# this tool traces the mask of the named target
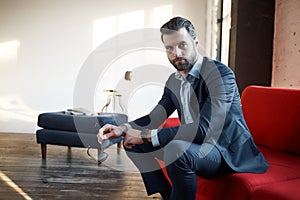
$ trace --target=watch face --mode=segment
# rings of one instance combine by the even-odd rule
[[[125,124],[124,126],[125,128],[123,132],[126,133],[128,130],[127,126]]]
[[[120,125],[124,127],[123,134],[126,134],[129,128],[128,128],[127,124],[123,123],[125,124],[122,124]]]

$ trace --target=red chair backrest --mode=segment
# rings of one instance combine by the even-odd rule
[[[257,86],[249,86],[243,90],[241,98],[243,112],[247,124],[256,143],[261,145],[296,154],[300,154],[300,147],[299,143],[300,139],[300,89],[280,88]]]

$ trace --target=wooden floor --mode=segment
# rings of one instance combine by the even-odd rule
[[[87,154],[85,148],[72,148],[69,151],[67,147],[52,145],[48,145],[46,161],[41,159],[40,145],[36,144],[35,134],[0,133],[0,199],[6,200],[13,199],[97,199],[106,199],[110,200],[119,199],[125,200],[150,199],[161,199],[160,195],[156,194],[149,197],[147,195],[140,175],[134,166],[125,154],[123,148],[118,155],[116,145],[114,145],[107,150],[109,157],[103,164],[97,165]],[[96,150],[92,150],[90,154],[97,156]]]

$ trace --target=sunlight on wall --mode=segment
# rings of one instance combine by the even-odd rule
[[[39,111],[34,110],[28,107],[25,103],[20,95],[4,95],[0,96],[0,122],[1,132],[27,132],[29,133],[36,128],[36,119],[39,113]],[[19,128],[22,128],[22,131],[18,131]]]
[[[150,10],[147,14],[149,14],[149,23],[151,24],[146,24],[147,18],[144,10],[140,10],[127,13],[121,14],[117,16],[112,16],[94,20],[93,27],[93,47],[94,49],[102,43],[108,39],[120,33],[133,30],[135,29],[139,29],[147,27],[154,27],[158,28],[165,22],[171,18],[173,14],[173,5],[164,5],[162,6],[156,7]]]
[[[118,32],[120,33],[136,29],[144,28],[144,21],[145,17],[144,15],[144,11],[136,11],[132,12],[120,15],[118,25]]]
[[[113,16],[95,20],[93,24],[93,47],[94,49],[102,43],[117,34],[135,29],[143,28],[144,26],[144,11],[136,11],[128,13],[122,14],[118,16]]]
[[[171,18],[173,13],[173,9],[172,5],[163,5],[165,6],[160,6],[153,9],[152,20],[153,18],[153,22],[154,27],[158,27],[162,26],[162,22],[166,22],[167,21]]]
[[[95,20],[93,24],[93,47],[94,49],[103,42],[115,35],[117,31],[117,25],[116,27],[117,22],[117,18],[116,16],[113,16],[105,18]]]
[[[15,119],[22,120],[22,121],[35,122],[36,120],[36,114],[38,113],[28,107],[22,99],[23,98],[19,95],[4,95],[0,97],[0,120],[3,121],[7,121]],[[7,114],[2,114],[5,113]]]
[[[173,72],[173,68],[170,65],[166,57],[164,50],[144,50],[138,51],[134,51],[119,58],[109,66],[103,66],[103,74],[96,90],[95,101],[95,107],[97,112],[106,102],[106,94],[104,91],[108,89],[121,91],[126,108],[128,112],[129,119],[133,119],[151,110],[151,106],[155,106],[162,93],[164,84],[169,75]],[[149,10],[139,10],[114,16],[98,19],[94,21],[93,42],[94,49],[98,47],[102,43],[118,34],[138,29],[142,29],[148,27],[153,27],[158,28],[165,22],[171,18],[173,14],[173,9],[172,5],[162,5],[164,6],[155,7]],[[141,71],[137,68],[142,68],[146,65],[160,65],[167,66],[167,68],[163,70],[157,68],[147,73]],[[123,77],[126,71],[133,71],[134,79],[130,82],[122,82]],[[161,81],[161,84],[154,84],[141,87],[141,83],[143,85],[146,78],[149,83],[154,80],[157,82]],[[157,70],[160,70],[159,74]],[[147,70],[152,70],[148,68]]]
[[[15,132],[13,131],[22,132],[31,132],[35,129],[36,119],[38,112],[28,107],[24,101],[22,96],[19,94],[10,94],[6,93],[12,88],[11,85],[4,85],[5,83],[9,84],[6,79],[6,75],[9,75],[12,71],[15,72],[17,66],[19,49],[20,47],[20,42],[17,40],[13,40],[0,43],[0,72],[3,77],[1,80],[3,81],[1,89],[0,102],[0,122],[1,132]],[[22,128],[22,131],[18,131],[19,128]],[[7,91],[2,93],[2,90]]]
[[[20,44],[21,43],[17,40],[12,40],[14,41],[9,41],[0,43],[0,63],[5,62],[11,61],[15,61],[16,60],[18,56],[18,52]]]

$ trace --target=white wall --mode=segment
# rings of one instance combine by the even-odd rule
[[[132,0],[107,1],[102,0],[0,0],[0,132],[24,132],[33,133],[36,129],[37,115],[42,112],[65,110],[73,107],[74,89],[77,79],[82,67],[93,51],[98,45],[119,34],[138,28],[158,28],[171,17],[179,15],[188,18],[195,24],[199,34],[200,43],[205,45],[206,23],[206,0],[154,0],[150,1]],[[129,96],[132,101],[130,106],[132,118],[139,114],[142,106],[143,110],[142,114],[152,108],[153,101],[157,101],[158,96],[161,91],[161,86],[147,87],[142,95],[140,91],[135,91],[136,96]],[[94,110],[99,111],[106,100],[105,95],[95,94],[99,101],[95,103]],[[159,54],[154,56],[164,65],[168,64],[167,60]],[[161,72],[157,71],[161,78],[166,77],[171,71],[166,70]],[[122,78],[124,70],[116,70],[117,76]],[[134,101],[143,101],[145,105],[132,105]],[[118,69],[123,69],[117,61],[112,64]],[[154,91],[158,93],[149,97],[144,95]],[[100,93],[103,88],[97,86]],[[151,64],[151,59],[145,64]],[[103,69],[108,66],[98,66]],[[101,27],[106,23],[108,27]],[[126,66],[131,65],[128,60]],[[128,22],[123,19],[130,19]],[[129,67],[128,70],[135,70]],[[137,87],[131,85],[127,87]]]
[[[277,87],[300,88],[300,11],[300,0],[276,0],[275,23],[274,44],[273,63],[272,86]]]

